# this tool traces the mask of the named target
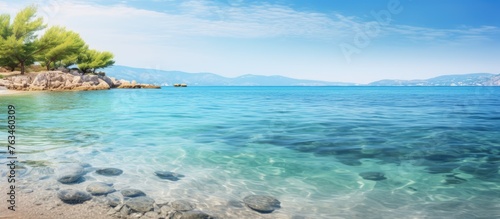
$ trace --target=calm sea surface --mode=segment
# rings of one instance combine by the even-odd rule
[[[500,218],[500,87],[197,87],[179,88],[165,87],[160,90],[118,90],[83,92],[45,92],[14,96],[0,96],[2,126],[6,125],[7,104],[16,105],[18,158],[25,164],[21,183],[34,183],[48,187],[58,184],[52,171],[63,168],[70,163],[86,163],[96,168],[115,167],[123,170],[124,174],[114,177],[99,176],[93,172],[86,174],[84,182],[63,187],[83,189],[91,182],[100,181],[113,183],[116,189],[131,188],[141,189],[158,202],[184,199],[196,203],[197,208],[212,214],[228,218],[336,218]],[[264,216],[233,203],[251,194],[272,195],[281,201],[282,208]],[[174,182],[160,179],[153,174],[158,170],[173,171],[186,176]],[[1,139],[8,139],[5,127],[0,135]],[[5,154],[0,154],[1,162],[6,163]],[[7,169],[2,167],[0,171],[4,176]]]

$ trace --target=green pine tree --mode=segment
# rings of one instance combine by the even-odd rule
[[[80,53],[84,52],[85,46],[85,42],[80,38],[79,34],[72,31],[68,31],[63,27],[55,26],[48,29],[45,33],[40,39],[36,41],[39,46],[47,46],[47,49],[40,53],[37,58],[42,64],[46,66],[47,70],[58,67],[56,66],[57,62],[61,62],[68,59],[75,59]]]
[[[105,68],[110,66],[114,64],[116,62],[113,60],[114,56],[111,52],[104,51],[102,52],[92,49],[88,49],[90,50],[87,50],[79,56],[78,61],[78,68],[85,73],[90,72],[96,73],[95,72],[96,70],[101,68]]]
[[[35,6],[30,6],[20,11],[16,16],[10,25],[10,16],[4,14],[0,16],[0,60],[1,64],[9,66],[19,65],[21,69],[21,74],[25,74],[25,66],[33,64],[35,60],[35,55],[45,49],[47,45],[37,45],[35,42],[36,37],[35,33],[40,30],[44,29],[47,26],[43,24],[43,18],[36,18],[36,12],[37,10]]]

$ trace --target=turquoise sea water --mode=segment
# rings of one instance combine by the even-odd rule
[[[434,218],[500,218],[500,88],[496,87],[197,87],[179,88],[165,87],[160,90],[118,90],[83,92],[46,92],[24,95],[0,97],[1,115],[6,115],[8,104],[15,104],[18,119],[17,136],[20,161],[26,161],[25,182],[51,186],[56,183],[52,169],[62,168],[69,163],[87,163],[95,167],[116,167],[124,170],[124,174],[112,178],[90,173],[85,176],[85,182],[70,187],[84,188],[89,182],[102,181],[114,183],[115,188],[134,188],[143,190],[158,202],[184,199],[194,202],[200,210],[227,218]],[[271,214],[263,215],[244,208],[227,204],[231,200],[241,200],[250,193],[272,195],[280,200],[282,208]],[[181,180],[173,182],[157,178],[153,173],[158,170],[168,170],[186,175]],[[363,178],[359,173],[380,172],[385,178],[378,181]],[[0,138],[7,139],[4,130]]]

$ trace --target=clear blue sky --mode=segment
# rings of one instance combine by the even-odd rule
[[[112,51],[116,55],[116,64],[136,67],[193,72],[211,72],[230,77],[247,74],[282,75],[296,78],[365,83],[382,79],[420,79],[446,74],[457,74],[481,72],[500,73],[500,1],[488,0],[368,0],[362,1],[340,0],[189,0],[123,0],[97,1],[61,0],[39,1],[30,0],[10,1],[1,0],[0,13],[15,13],[25,6],[34,3],[39,5],[39,13],[49,25],[63,25],[78,32],[93,48]]]

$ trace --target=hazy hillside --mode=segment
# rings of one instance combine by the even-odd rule
[[[500,86],[500,74],[498,75],[486,73],[471,73],[473,74],[453,75],[446,75],[428,79],[424,80],[382,80],[370,83],[369,86]]]
[[[134,68],[125,66],[113,66],[104,70],[108,76],[129,80],[136,80],[137,82],[169,86],[178,83],[185,83],[191,86],[354,86],[358,85],[363,86],[500,86],[500,74],[480,73],[457,75],[446,75],[423,80],[382,80],[363,85],[352,83],[329,82],[321,81],[295,79],[282,76],[277,76],[245,75],[234,78],[229,78],[211,73],[189,73],[178,71],[167,71],[151,69]]]
[[[165,85],[171,85],[177,83],[185,83],[191,86],[340,86],[355,85],[348,83],[326,82],[322,81],[304,80],[296,79],[280,76],[271,76],[245,75],[234,78],[229,78],[210,73],[189,73],[177,71],[167,71],[151,69],[145,69],[122,66],[113,66],[104,70],[108,76],[129,80],[135,80],[141,83],[147,83]]]

